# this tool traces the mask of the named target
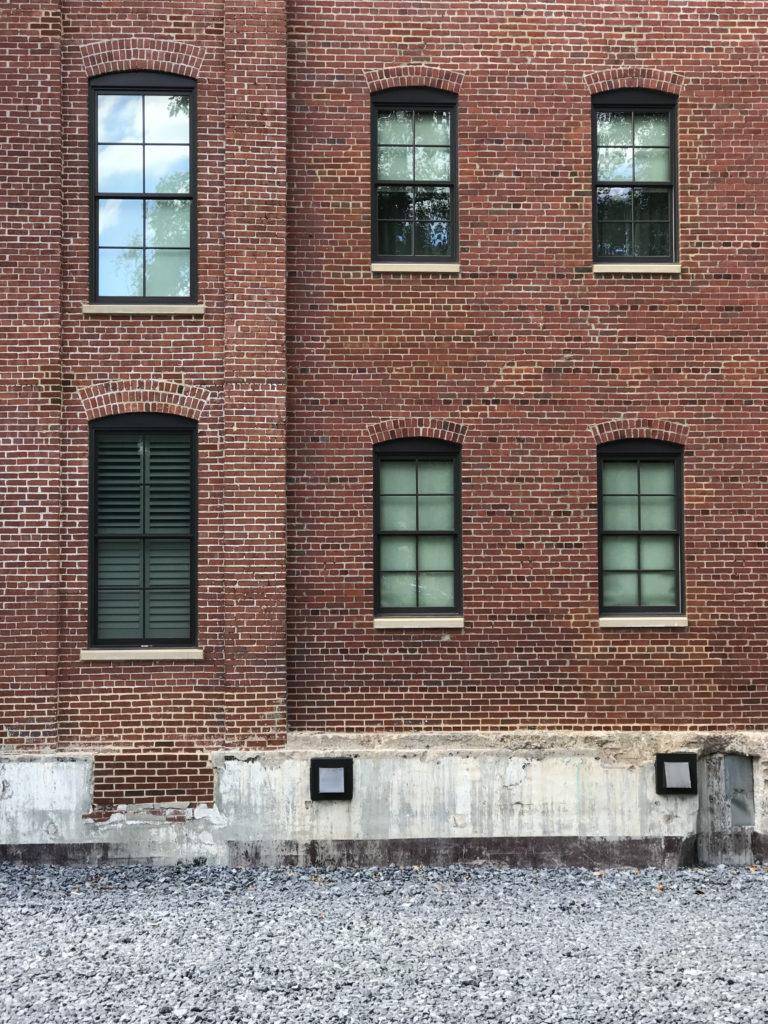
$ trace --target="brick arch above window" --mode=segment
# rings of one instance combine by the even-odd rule
[[[657,90],[677,96],[683,91],[684,75],[652,68],[622,66],[624,67],[608,68],[585,75],[584,80],[591,95],[618,89],[634,89]]]
[[[198,78],[206,58],[205,48],[177,40],[127,36],[123,38],[86,43],[79,47],[88,78],[108,73],[135,70],[149,70],[181,75],[192,78]]]
[[[369,424],[367,429],[372,443],[377,444],[387,441],[403,438],[429,438],[463,444],[468,427],[454,422],[434,417],[405,417],[383,421],[376,424]]]
[[[364,72],[370,92],[373,93],[392,88],[431,88],[458,93],[464,77],[461,72],[424,65],[408,64],[384,69],[367,70]]]
[[[642,417],[626,417],[591,425],[590,430],[596,444],[636,438],[650,439],[685,445],[689,430],[689,426],[660,418]]]
[[[183,384],[177,381],[158,379],[124,380],[99,382],[79,388],[78,394],[83,404],[88,420],[114,415],[130,413],[164,413],[199,420],[212,393],[209,389],[200,386]]]

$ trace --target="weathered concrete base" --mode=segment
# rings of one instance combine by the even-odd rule
[[[265,752],[225,751],[210,756],[215,786],[215,806],[124,806],[105,810],[92,808],[92,756],[87,754],[0,755],[0,857],[7,859],[100,862],[317,864],[444,863],[463,861],[529,865],[675,866],[693,861],[692,838],[698,836],[699,853],[711,857],[716,820],[701,813],[701,795],[657,795],[653,760],[658,752],[693,751],[713,765],[723,753],[749,756],[754,766],[754,827],[740,854],[743,862],[768,856],[764,836],[768,813],[768,733],[546,733],[530,731],[501,734],[292,734],[285,748]],[[311,801],[308,768],[312,756],[351,756],[355,789],[352,801]],[[709,846],[701,839],[707,821]]]

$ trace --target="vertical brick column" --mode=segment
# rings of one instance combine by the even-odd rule
[[[229,3],[226,8],[226,236],[225,269],[226,300],[224,369],[225,471],[223,513],[225,576],[225,652],[227,691],[227,744],[238,747],[262,747],[283,744],[285,736],[285,316],[286,147],[286,28],[284,3],[274,0]]]
[[[0,694],[0,747],[45,748],[56,741],[59,549],[60,387],[61,129],[60,14],[58,1],[4,4],[0,32],[5,59],[0,64],[0,91],[6,128],[0,155],[0,253],[0,478],[3,483],[4,516],[0,527]]]

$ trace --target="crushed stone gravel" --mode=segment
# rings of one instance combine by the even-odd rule
[[[660,870],[518,869],[468,866],[315,869],[281,868],[232,869],[196,866],[22,867],[0,863],[0,1020],[6,1024],[295,1024],[454,1024],[764,1024],[768,1019],[768,867]]]

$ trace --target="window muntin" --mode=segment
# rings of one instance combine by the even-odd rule
[[[194,301],[196,292],[195,130],[195,83],[180,76],[149,73],[126,73],[104,76],[91,82],[92,118],[92,288],[95,301],[154,302]]]
[[[598,451],[600,566],[600,609],[603,614],[632,612],[638,614],[680,613],[683,609],[682,548],[682,450],[679,446],[656,441],[624,441],[601,445]]]
[[[594,258],[596,262],[673,262],[676,254],[676,109],[674,96],[648,90],[618,90],[596,96],[593,101],[593,160]]]
[[[399,261],[427,262],[454,261],[457,255],[456,164],[456,98],[453,94],[431,89],[393,89],[374,95],[372,116],[373,240],[372,257],[374,261]]]
[[[460,481],[459,448],[451,443],[426,439],[406,439],[379,444],[375,450],[375,614],[433,615],[437,613],[458,613],[461,609],[460,516]]]
[[[92,646],[173,646],[193,644],[195,629],[196,510],[195,506],[196,446],[195,423],[180,417],[148,414],[106,417],[93,423],[91,445],[91,594],[90,639]]]

